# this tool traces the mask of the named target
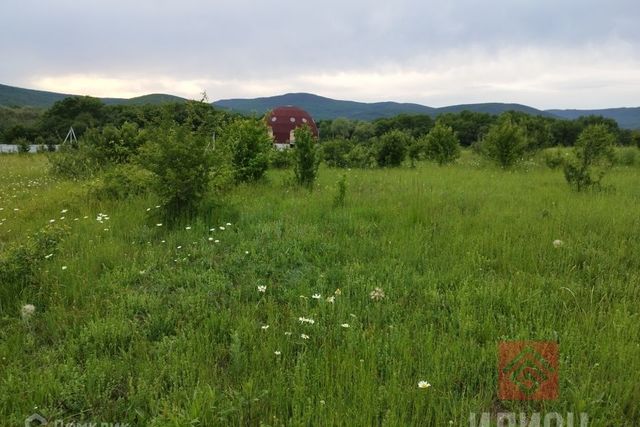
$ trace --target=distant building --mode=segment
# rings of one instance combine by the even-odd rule
[[[266,117],[270,135],[276,148],[281,149],[289,148],[295,144],[294,130],[304,125],[308,125],[315,137],[318,137],[318,130],[314,120],[307,112],[297,107],[291,106],[284,106],[273,109]]]

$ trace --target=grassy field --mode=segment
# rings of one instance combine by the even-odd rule
[[[88,198],[83,184],[58,181],[47,176],[44,156],[0,155],[0,261],[13,283],[0,283],[0,426],[24,425],[25,418],[36,411],[53,420],[128,423],[133,426],[300,425],[467,426],[470,412],[587,412],[593,426],[634,426],[640,423],[640,168],[615,168],[606,179],[608,190],[595,193],[570,192],[561,172],[532,164],[510,173],[481,164],[468,152],[461,162],[448,168],[427,164],[392,170],[321,170],[317,188],[312,193],[287,185],[288,171],[270,171],[264,183],[236,188],[223,199],[212,201],[211,214],[170,227],[156,218],[157,203],[152,196],[117,202],[101,202]],[[497,345],[500,340],[551,340],[560,344],[560,395],[556,401],[524,402],[497,400]],[[336,184],[344,172],[347,184],[345,207],[335,207]],[[34,313],[20,313],[25,304],[33,304]],[[418,381],[427,381],[432,387],[418,388]]]

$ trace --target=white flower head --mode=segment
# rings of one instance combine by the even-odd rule
[[[370,298],[375,301],[379,301],[385,298],[385,294],[383,289],[378,287],[377,287],[372,291],[370,293]]]
[[[326,298],[326,301],[330,303],[335,303],[335,298],[334,296],[330,296]]]
[[[344,323],[340,325],[342,326],[340,327],[345,328],[350,328],[350,325],[348,323]]]
[[[305,334],[301,334],[301,338],[305,340],[308,340],[310,337],[309,336]]]
[[[313,294],[312,297],[314,299],[321,299],[321,294]]]
[[[34,305],[30,304],[25,304],[21,309],[21,316],[23,320],[23,321],[27,321],[35,314],[36,308]]]
[[[418,388],[425,389],[431,387],[431,384],[429,382],[422,380],[418,382]]]
[[[267,289],[267,286],[265,285],[261,285],[257,286],[257,288],[258,292],[263,293],[265,293]]]
[[[269,325],[262,325],[261,328],[263,330],[267,330],[269,327]]]
[[[280,356],[281,355],[281,351],[276,350],[275,352],[274,350],[274,354],[277,356]]]
[[[565,243],[561,240],[557,239],[553,241],[553,245],[555,248],[559,248],[563,246],[564,244]]]
[[[300,317],[297,319],[302,323],[307,323],[313,325],[315,322],[315,320],[310,318]]]

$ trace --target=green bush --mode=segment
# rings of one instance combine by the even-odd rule
[[[542,160],[546,166],[552,169],[556,169],[560,168],[563,164],[566,156],[566,152],[559,148],[552,148],[546,149],[542,152]]]
[[[269,151],[272,146],[265,123],[261,120],[249,119],[241,119],[232,123],[226,128],[224,140],[227,147],[230,152],[231,160],[234,171],[235,180],[239,182],[255,181],[261,178],[267,170],[269,163]]]
[[[436,162],[440,165],[442,165],[453,162],[460,157],[460,143],[452,128],[443,124],[438,122],[425,138],[423,143],[426,156],[428,159]]]
[[[269,152],[269,163],[270,167],[277,169],[287,169],[293,166],[295,159],[295,149],[281,149],[272,148]]]
[[[492,125],[484,138],[479,145],[480,152],[486,157],[491,160],[504,169],[511,167],[522,160],[527,148],[527,140],[523,128],[513,122],[509,119],[502,119],[499,123]]]
[[[356,144],[348,154],[347,156],[347,160],[349,167],[364,168],[370,168],[376,166],[376,158],[374,150],[369,146],[362,144]]]
[[[294,132],[295,142],[295,156],[294,173],[296,182],[300,185],[311,188],[316,179],[320,158],[316,144],[316,139],[308,126],[297,127]]]
[[[84,143],[79,143],[77,147],[67,144],[62,145],[57,152],[53,152],[48,155],[48,160],[50,164],[50,170],[52,174],[63,178],[77,180],[90,177],[96,173],[100,168],[94,148]]]
[[[348,155],[353,147],[353,143],[345,139],[337,139],[324,142],[321,145],[321,154],[323,159],[327,166],[332,167],[344,168],[349,166]]]
[[[606,125],[602,124],[594,124],[586,127],[579,136],[573,151],[573,156],[564,163],[564,171],[565,177],[570,186],[578,191],[594,187],[600,186],[601,181],[607,170],[612,166],[615,154],[613,149],[616,139],[615,135],[611,133]]]
[[[401,165],[405,157],[408,148],[412,142],[412,138],[407,134],[399,130],[393,130],[381,136],[378,145],[377,155],[376,157],[378,165],[382,167],[393,167]]]
[[[29,153],[30,149],[30,143],[26,138],[22,137],[14,141],[14,144],[17,145],[18,151],[18,153],[22,154]]]
[[[206,192],[209,182],[211,169],[213,162],[211,152],[207,150],[208,137],[192,132],[188,125],[165,124],[150,135],[150,140],[140,149],[141,153],[139,159],[141,165],[154,173],[158,177],[155,181],[155,191],[161,198],[167,217],[184,213],[194,212]]]
[[[121,165],[117,165],[109,170],[96,182],[91,185],[89,192],[92,196],[100,200],[111,199],[124,199],[133,196],[143,194],[153,188],[156,178],[153,173],[135,164],[125,164]]]
[[[634,166],[638,163],[640,155],[638,148],[634,147],[624,147],[617,150],[615,160],[615,164],[622,166]]]

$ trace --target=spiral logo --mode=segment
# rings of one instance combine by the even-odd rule
[[[499,374],[498,397],[502,400],[553,400],[558,398],[558,343],[550,342],[540,342],[516,341],[514,342],[500,342],[499,347]]]

